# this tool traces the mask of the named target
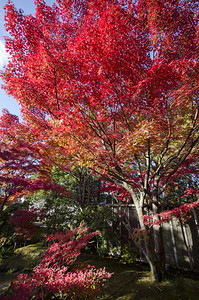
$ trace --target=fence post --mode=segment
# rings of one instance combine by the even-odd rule
[[[183,224],[182,223],[180,219],[180,223],[183,237],[184,241],[187,251],[187,252],[189,259],[190,269],[193,270],[193,259],[191,253],[190,244],[189,246],[189,241],[187,233],[186,226]]]
[[[173,222],[171,218],[170,223],[170,228],[171,234],[172,244],[174,252],[174,259],[177,269],[179,266],[178,261],[177,250],[175,238],[174,233],[173,226]]]

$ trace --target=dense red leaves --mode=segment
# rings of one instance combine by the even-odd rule
[[[105,271],[105,268],[97,270],[96,268],[89,265],[78,265],[80,264],[73,265],[74,261],[80,254],[81,249],[85,247],[89,240],[100,232],[86,233],[87,229],[81,225],[79,227],[72,230],[67,230],[63,232],[47,236],[46,239],[50,244],[40,264],[34,268],[32,274],[29,275],[25,274],[20,274],[16,281],[12,282],[11,289],[14,295],[10,296],[3,295],[0,299],[19,299],[25,300],[34,295],[35,299],[54,298],[56,294],[58,295],[62,294],[63,299],[95,299],[99,293],[100,289],[103,285],[106,279],[110,278],[112,274]],[[70,268],[72,264],[73,266],[72,271]]]
[[[146,0],[142,0],[140,3],[139,14],[145,17],[148,27],[155,50],[158,51],[161,56],[169,60],[178,59],[182,57],[189,57],[196,54],[197,49],[196,47],[195,36],[197,28],[196,28],[198,20],[198,5],[197,1],[181,1],[181,3],[177,0],[172,0],[167,1],[163,0],[158,1]],[[189,47],[186,45],[189,44]],[[188,9],[192,7],[192,9]]]
[[[31,128],[24,124],[20,123],[17,117],[5,111],[4,111],[0,121],[0,181],[2,189],[2,193],[1,200],[3,201],[5,197],[9,197],[9,201],[12,201],[27,194],[41,189],[46,190],[54,189],[66,192],[66,188],[51,182],[50,173],[51,175],[51,165],[46,163],[46,161],[42,155],[42,142],[37,141],[35,135],[33,138]]]
[[[187,189],[185,192],[184,196],[190,195],[193,194],[199,194],[199,190],[193,189],[189,188],[191,189]]]
[[[158,198],[166,194],[170,183],[187,172],[192,172],[193,162],[197,159],[198,123],[199,66],[198,61],[198,16],[199,6],[198,1],[153,1],[149,0],[129,1],[72,1],[57,1],[57,5],[50,7],[38,0],[36,4],[36,16],[26,16],[16,10],[13,4],[6,4],[6,28],[10,36],[6,39],[6,46],[11,55],[11,60],[2,74],[6,90],[20,102],[24,117],[39,140],[46,144],[41,150],[46,157],[51,157],[56,164],[64,168],[77,164],[89,167],[104,175],[105,179],[110,180],[130,191],[134,201],[143,202],[147,199],[151,200],[154,195]],[[188,163],[191,157],[192,163]]]
[[[77,257],[81,254],[81,249],[85,247],[89,240],[90,240],[96,235],[100,233],[99,231],[94,232],[90,233],[85,233],[87,232],[87,228],[81,225],[73,230],[67,230],[64,232],[57,233],[46,236],[46,241],[51,243],[42,260],[42,265],[46,267],[61,267],[63,264],[68,266],[72,264]]]
[[[44,215],[44,211],[36,209],[29,209],[25,210],[17,210],[9,219],[8,224],[15,228],[15,231],[17,235],[17,237],[23,240],[31,240],[34,236],[37,230],[37,225],[36,227],[35,222],[40,221],[43,219]]]

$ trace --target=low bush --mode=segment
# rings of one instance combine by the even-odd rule
[[[95,299],[99,293],[100,289],[103,285],[107,278],[110,278],[112,274],[107,272],[104,267],[98,270],[94,266],[80,264],[75,262],[77,258],[81,253],[81,249],[85,247],[89,240],[99,233],[98,231],[87,233],[87,228],[82,225],[72,230],[66,230],[62,232],[49,235],[46,236],[46,240],[49,245],[47,250],[44,254],[41,263],[34,268],[32,274],[20,274],[14,282],[12,283],[8,293],[0,297],[0,299],[20,300],[35,299]]]

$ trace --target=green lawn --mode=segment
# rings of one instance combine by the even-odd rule
[[[108,299],[118,300],[121,299],[129,299],[140,300],[144,299],[151,300],[195,300],[199,298],[199,274],[197,279],[197,276],[193,274],[184,272],[180,273],[176,271],[168,274],[168,280],[161,283],[156,283],[152,281],[148,267],[143,265],[138,265],[129,266],[122,264],[117,259],[107,258],[102,259],[96,256],[88,255],[82,255],[81,260],[89,264],[94,265],[98,268],[105,266],[108,272],[114,272],[112,278],[107,281],[101,292],[99,299],[103,300]],[[19,249],[14,256],[6,260],[0,261],[0,268],[1,272],[0,277],[0,286],[1,292],[9,286],[10,281],[14,279],[21,271],[30,269],[38,259],[38,255],[41,251],[41,247],[33,245]]]
[[[193,274],[186,272],[180,273],[175,271],[168,274],[168,280],[161,283],[157,283],[152,280],[151,275],[147,266],[140,265],[128,266],[124,265],[120,263],[116,260],[107,258],[105,259],[100,259],[96,257],[94,260],[91,256],[90,259],[84,260],[91,264],[93,263],[97,267],[101,267],[106,266],[107,271],[114,272],[114,274],[111,279],[108,280],[101,293],[100,299],[111,299],[116,300],[122,299],[131,300],[129,299],[138,300],[144,299],[153,300],[194,300],[199,299],[199,275]]]

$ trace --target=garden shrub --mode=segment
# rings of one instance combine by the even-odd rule
[[[26,210],[27,208],[26,204],[22,203],[14,203],[5,208],[4,210],[0,212],[0,258],[5,258],[13,254],[15,249],[18,245],[20,246],[18,243],[18,237],[16,233],[15,229],[13,225],[9,224],[9,219],[14,215],[16,211],[23,209]]]
[[[36,300],[45,299],[95,299],[107,278],[110,278],[112,274],[106,272],[105,268],[97,270],[93,266],[74,263],[80,254],[82,249],[95,235],[99,234],[99,230],[91,233],[87,233],[87,228],[81,225],[73,230],[67,230],[46,236],[46,240],[49,245],[47,250],[43,256],[41,263],[33,269],[32,274],[20,274],[12,284],[9,293],[11,294],[3,295],[2,299],[17,300],[38,299]]]
[[[27,209],[22,209],[15,211],[13,215],[11,215],[8,221],[8,224],[13,227],[17,237],[18,242],[20,243],[24,243],[24,244],[28,241],[34,242],[38,242],[39,240],[39,234],[41,230],[41,228],[36,225],[36,222],[43,219],[44,215],[43,211],[39,209],[35,209],[29,208]]]
[[[103,257],[105,255],[109,254],[113,244],[119,245],[119,237],[113,230],[112,224],[117,218],[116,214],[113,212],[112,208],[108,206],[98,205],[89,205],[83,209],[80,213],[75,216],[75,219],[78,225],[83,222],[88,226],[90,233],[96,230],[100,230],[100,234],[94,237],[87,247],[87,249],[93,253],[97,252],[96,253]]]

